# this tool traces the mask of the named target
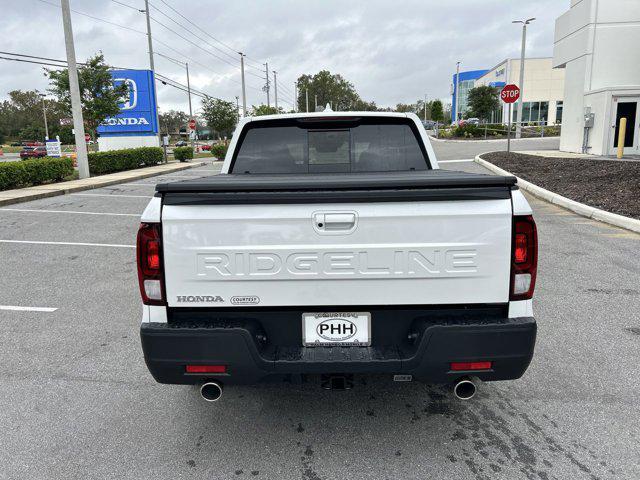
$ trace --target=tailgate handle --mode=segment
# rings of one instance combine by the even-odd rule
[[[346,231],[351,230],[354,228],[356,221],[356,217],[355,213],[344,212],[346,213],[317,213],[314,217],[316,228],[321,231]]]

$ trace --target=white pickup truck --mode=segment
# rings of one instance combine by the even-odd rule
[[[147,366],[157,382],[173,384],[200,384],[203,398],[212,401],[221,397],[223,385],[274,380],[297,381],[318,376],[324,388],[350,388],[355,374],[383,374],[394,380],[451,383],[458,398],[471,398],[479,381],[518,379],[526,370],[533,355],[536,331],[532,308],[537,262],[537,234],[530,207],[512,178],[440,170],[433,150],[419,119],[411,113],[325,112],[245,118],[238,124],[219,176],[156,185],[157,193],[143,213],[137,243],[139,282],[143,305],[141,340]]]

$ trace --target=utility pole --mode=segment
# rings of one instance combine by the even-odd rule
[[[315,104],[314,111],[317,111],[318,104],[317,101],[317,93],[315,96]]]
[[[305,91],[306,109],[307,114],[309,111],[309,101],[308,88],[306,88]]]
[[[426,123],[427,117],[427,94],[425,94],[424,105],[424,120]]]
[[[298,112],[298,97],[297,82],[294,82],[294,97],[295,101],[294,106],[294,112]]]
[[[84,127],[81,100],[74,45],[70,11],[69,0],[61,0],[63,22],[70,88],[70,93],[75,136],[76,146],[77,162],[80,180],[90,176]]]
[[[519,80],[520,96],[516,105],[517,110],[516,127],[516,138],[521,138],[522,128],[523,101],[524,97],[524,78],[525,60],[526,38],[527,25],[536,19],[534,17],[526,20],[518,21],[513,21],[512,23],[522,23],[522,41],[521,50],[520,69]]]
[[[267,100],[267,105],[269,108],[270,104],[270,95],[269,97],[270,83],[268,67],[268,61],[265,65],[266,87],[265,85]]]
[[[245,77],[244,60],[244,54],[241,52],[237,52],[240,54],[241,62],[241,70],[242,88],[243,110],[243,116],[246,116],[247,112],[246,101]]]
[[[277,72],[275,71],[273,71],[274,83],[274,99],[276,111],[278,110],[278,100],[277,81]]]
[[[44,119],[45,135],[45,139],[49,140],[49,134],[47,121],[46,110],[45,98],[45,94],[39,93],[42,99],[43,115]]]
[[[156,123],[158,130],[159,145],[162,145],[161,132],[160,134],[159,122],[158,107],[156,90],[155,81],[155,72],[153,50],[152,36],[151,29],[149,8],[149,4],[148,0],[145,0],[145,11],[147,31],[148,40],[149,58],[150,69],[152,73],[154,79],[153,86],[152,84],[153,89],[155,108],[155,115]]]
[[[188,100],[189,110],[189,119],[193,119],[192,105],[190,85],[190,77],[189,72],[188,63],[180,61],[168,56],[161,53],[155,53],[155,54],[167,59],[176,64],[185,67],[186,71],[187,85]],[[191,142],[192,149],[195,144],[192,137]]]
[[[186,73],[187,79],[187,89],[188,93],[189,111],[189,115],[190,121],[193,117],[192,106],[191,98],[190,81],[188,63],[185,62]],[[194,137],[190,135],[191,139],[191,145],[192,151],[194,148]]]
[[[236,100],[237,108],[236,112],[237,114],[237,121],[239,122],[240,117],[239,96],[235,96]]]
[[[460,63],[462,62],[457,62],[456,73],[455,97],[455,123],[457,127],[459,124],[459,119],[458,121],[459,114],[458,110],[459,106],[459,77]]]

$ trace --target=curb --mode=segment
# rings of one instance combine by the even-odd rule
[[[599,221],[635,232],[640,233],[640,220],[627,217],[609,212],[577,202],[545,189],[516,176],[518,186],[523,190],[543,200],[569,210],[581,216]],[[481,154],[475,157],[474,161],[480,165],[497,174],[504,175],[515,176],[513,174],[500,168],[481,158]]]
[[[76,192],[104,187],[129,181],[142,179],[199,167],[206,165],[206,162],[194,162],[196,163],[180,164],[176,165],[169,169],[165,168],[161,170],[143,171],[157,167],[148,167],[144,168],[139,171],[133,170],[98,176],[83,180],[73,180],[68,182],[64,182],[28,187],[21,189],[0,191],[0,207],[13,204],[45,198],[63,195]],[[84,182],[86,183],[72,185],[75,182]],[[127,175],[135,171],[137,175]]]

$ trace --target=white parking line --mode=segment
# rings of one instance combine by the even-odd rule
[[[41,307],[32,307],[18,306],[0,305],[0,310],[18,311],[41,312],[48,312],[48,313],[56,311],[59,308]]]
[[[153,198],[153,196],[145,195],[136,195],[108,194],[103,194],[87,193],[81,194],[83,193],[73,193],[75,194],[70,194],[70,196],[74,196],[97,197],[111,197],[134,198],[147,198],[145,199]]]
[[[136,248],[135,245],[113,244],[88,243],[80,242],[62,242],[40,241],[14,240],[6,240],[0,239],[0,243],[25,244],[51,245],[72,246],[87,246],[100,247],[123,248]]]
[[[0,208],[0,212],[3,211],[20,212],[43,213],[56,213],[71,214],[92,215],[119,216],[140,217],[141,214],[118,213],[106,212],[94,212],[78,211],[56,210],[27,209],[4,208]]]
[[[455,160],[439,160],[438,163],[457,163],[470,162],[474,162],[474,159],[457,159]]]

